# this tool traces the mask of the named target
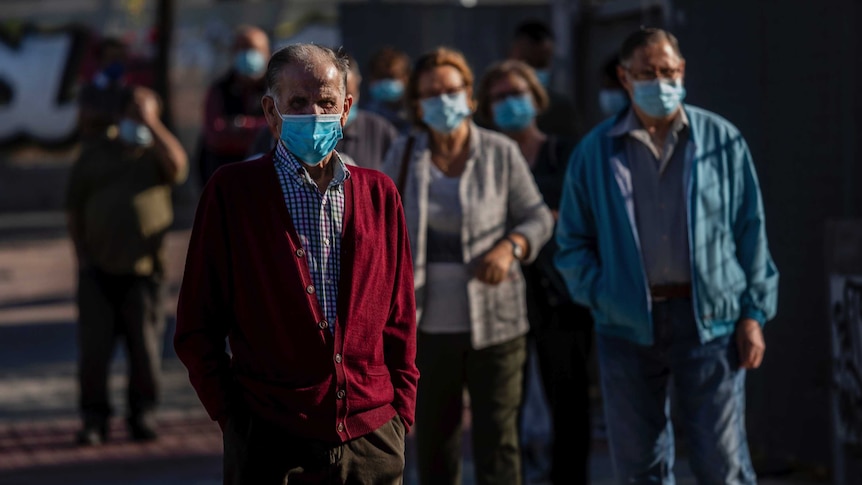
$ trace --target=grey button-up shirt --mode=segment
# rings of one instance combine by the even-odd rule
[[[688,283],[691,279],[691,273],[686,204],[685,181],[691,162],[687,157],[687,145],[689,138],[689,123],[684,111],[674,120],[661,152],[654,143],[648,131],[644,128],[631,108],[609,132],[608,136],[623,137],[625,162],[630,169],[633,193],[635,224],[647,278],[650,285]]]

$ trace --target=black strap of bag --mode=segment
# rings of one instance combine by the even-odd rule
[[[403,199],[403,194],[405,186],[408,164],[411,158],[414,141],[414,137],[410,135],[406,143],[398,176],[396,183],[396,186]]]

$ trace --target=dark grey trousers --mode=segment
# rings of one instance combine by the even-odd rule
[[[522,481],[518,426],[518,418],[523,392],[523,373],[526,356],[526,337],[521,337],[477,351],[471,347],[470,333],[448,334],[431,334],[420,331],[417,336],[417,365],[421,374],[417,395],[416,423],[415,427],[420,481],[421,485],[460,484],[462,471],[462,425],[464,388],[469,391],[472,431],[472,449],[475,468],[475,482],[479,485],[520,485]]]
[[[327,443],[311,439],[292,436],[287,432],[241,411],[229,417],[224,429],[224,471],[223,484],[228,485],[343,485],[402,485],[405,462],[405,428],[398,415],[373,432],[345,443]]]
[[[143,419],[154,410],[158,400],[159,380],[165,323],[163,304],[164,289],[161,276],[112,275],[95,269],[86,269],[79,272],[77,299],[80,319],[78,324],[80,409],[86,425],[102,426],[112,413],[112,407],[109,401],[108,378],[111,361],[117,341],[122,340],[125,344],[129,375],[127,394],[129,418]]]

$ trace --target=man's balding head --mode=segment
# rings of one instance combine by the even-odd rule
[[[239,52],[250,49],[258,51],[263,55],[266,60],[270,55],[270,48],[268,36],[263,30],[257,27],[249,25],[243,25],[237,28],[232,47],[233,52]]]
[[[292,44],[276,51],[271,58],[267,67],[265,78],[267,93],[262,100],[262,105],[273,136],[279,137],[282,122],[281,115],[342,114],[342,127],[345,123],[354,98],[347,92],[347,76],[350,69],[348,60],[342,51],[336,52],[326,47],[313,44]]]
[[[321,64],[328,64],[336,68],[342,81],[342,92],[346,91],[347,76],[350,69],[350,64],[348,59],[344,54],[320,45],[305,43],[287,45],[274,53],[269,61],[266,74],[266,83],[267,93],[273,96],[278,95],[278,87],[281,74],[284,68],[289,65],[299,66],[311,72]]]

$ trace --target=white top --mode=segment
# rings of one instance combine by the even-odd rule
[[[467,286],[470,276],[467,267],[463,262],[463,253],[460,239],[461,235],[462,213],[459,197],[460,177],[447,177],[431,162],[428,201],[427,284],[427,308],[419,323],[420,330],[429,333],[470,333],[469,300]]]

